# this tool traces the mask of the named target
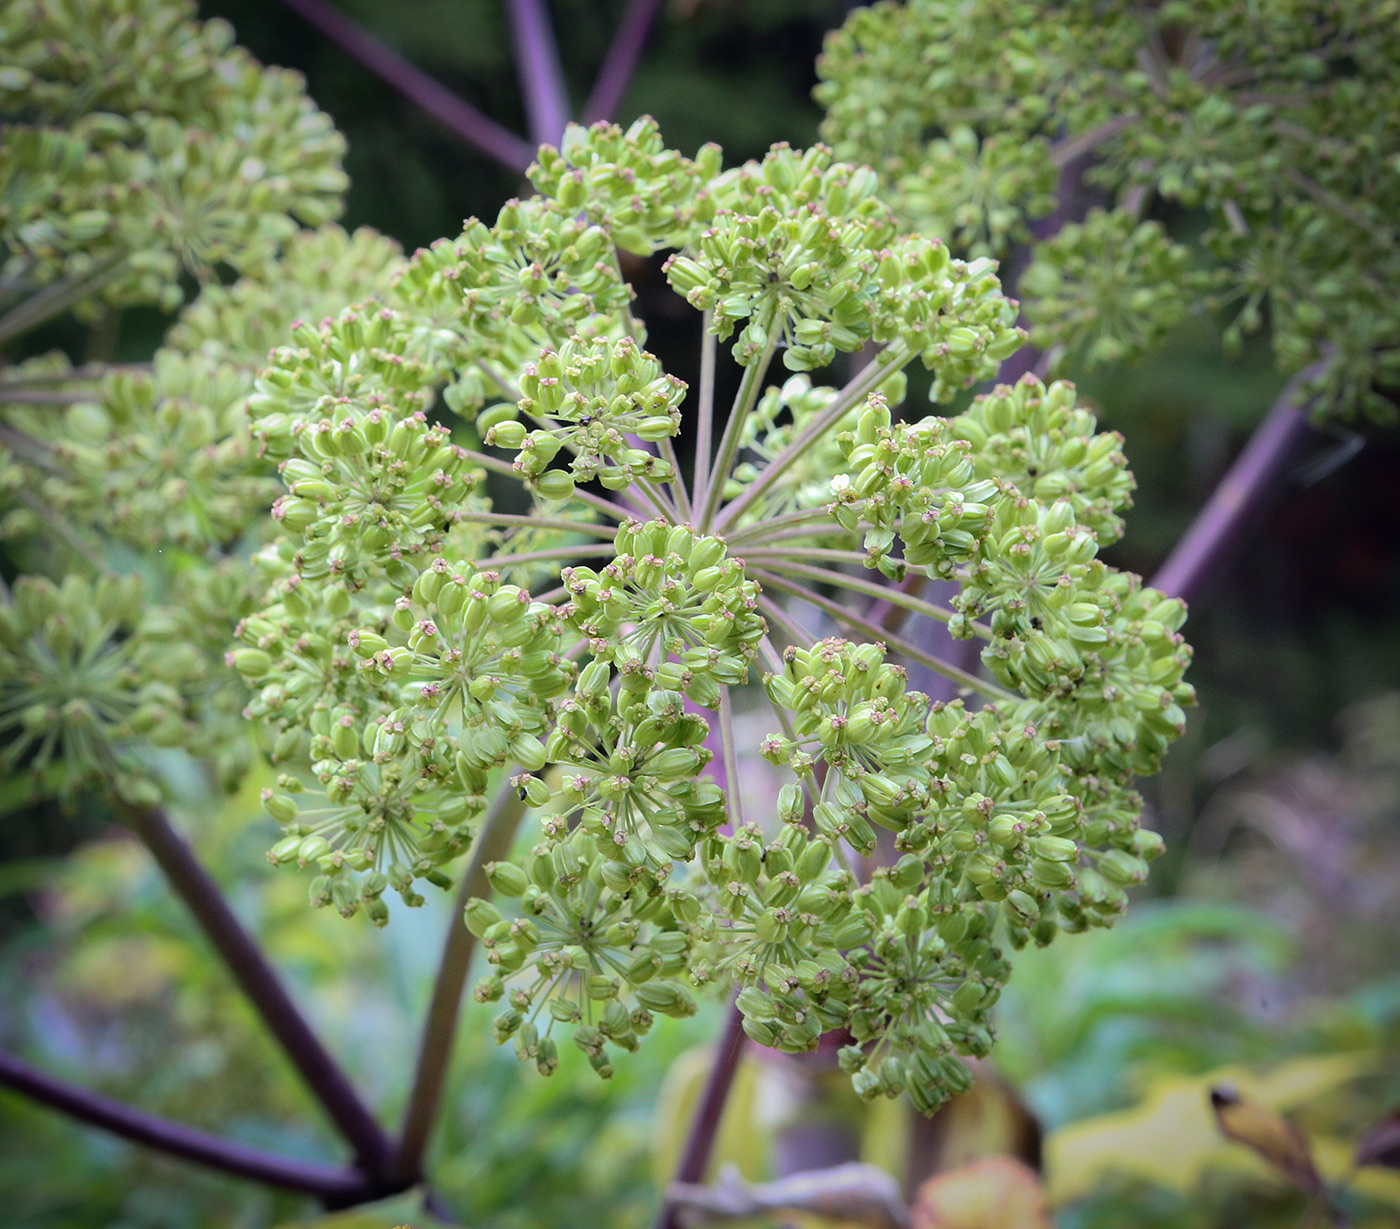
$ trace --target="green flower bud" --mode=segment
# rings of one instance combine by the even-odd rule
[[[478,938],[484,938],[488,930],[502,921],[500,911],[490,902],[482,898],[475,897],[468,901],[464,911],[464,920],[469,931]]]
[[[493,862],[488,864],[484,868],[493,890],[504,896],[511,897],[521,897],[529,885],[528,877],[522,869],[510,862]]]

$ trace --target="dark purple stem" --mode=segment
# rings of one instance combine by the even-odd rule
[[[331,1207],[346,1207],[370,1198],[373,1192],[365,1177],[353,1170],[319,1163],[299,1161],[247,1146],[136,1109],[38,1071],[13,1056],[0,1051],[0,1084],[76,1119],[130,1140],[214,1169],[281,1188],[314,1195]]]
[[[1151,581],[1152,587],[1190,602],[1215,575],[1249,529],[1261,509],[1274,494],[1282,474],[1311,431],[1308,419],[1309,402],[1304,396],[1304,387],[1325,368],[1320,362],[1295,373],[1193,523]]]
[[[522,174],[534,159],[534,146],[498,124],[376,38],[326,0],[280,0],[284,4],[380,78],[478,149],[514,172]]]
[[[743,1017],[737,1005],[731,1004],[724,1029],[717,1043],[716,1054],[678,1166],[674,1182],[691,1184],[703,1182],[728,1096],[738,1069],[745,1039],[742,1027]],[[678,1229],[674,1208],[668,1196],[663,1193],[663,1201],[652,1229]]]
[[[323,1107],[335,1128],[353,1146],[359,1168],[376,1181],[385,1174],[392,1149],[390,1141],[288,995],[277,974],[233,912],[219,886],[198,861],[188,843],[179,835],[161,808],[121,807],[121,814],[142,839],[178,896],[183,900],[237,982]]]
[[[556,40],[544,0],[507,0],[513,45],[531,135],[536,145],[560,143],[570,116],[568,98]]]
[[[583,122],[587,124],[614,118],[633,76],[660,6],[660,0],[631,0],[624,13],[607,52],[596,82],[583,110]]]

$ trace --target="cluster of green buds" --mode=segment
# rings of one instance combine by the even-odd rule
[[[572,629],[587,639],[589,651],[625,674],[642,673],[652,677],[658,686],[682,691],[705,708],[717,707],[720,686],[744,684],[767,626],[756,612],[758,589],[745,577],[742,561],[728,557],[723,539],[697,536],[688,525],[674,525],[661,518],[643,525],[628,521],[619,528],[615,541],[616,557],[599,572],[585,567],[563,569],[562,577],[569,599],[560,611]],[[663,662],[653,670],[647,664],[655,659]]]
[[[22,577],[0,612],[19,623],[0,665],[0,684],[19,723],[7,725],[5,762],[28,769],[40,793],[104,787],[130,803],[159,801],[183,752],[203,762],[222,786],[234,789],[248,769],[254,747],[243,711],[248,690],[225,663],[230,623],[266,604],[267,576],[246,566],[272,528],[265,512],[278,487],[274,464],[251,434],[245,408],[257,371],[297,318],[322,319],[354,300],[381,293],[403,259],[392,241],[365,231],[350,237],[327,221],[341,208],[343,140],[307,97],[299,74],[262,67],[235,45],[226,22],[198,22],[187,0],[100,0],[78,5],[19,0],[0,11],[0,112],[6,135],[0,146],[0,242],[4,269],[0,341],[8,350],[0,379],[0,488],[5,496],[0,528],[13,562],[61,575],[61,583]],[[108,308],[137,304],[176,308],[193,283],[195,294],[150,364],[118,366],[32,351],[34,330],[69,311],[94,324],[93,353],[110,348],[113,321],[100,318]]]
[[[1361,0],[1344,8],[1313,0],[1265,12],[1223,0],[1141,6],[997,0],[971,7],[951,0],[910,0],[859,8],[826,40],[816,98],[827,109],[822,133],[839,157],[871,164],[902,224],[948,239],[960,253],[1007,259],[1020,244],[1028,267],[1018,286],[1035,343],[1068,367],[1125,360],[1154,347],[1188,314],[1227,313],[1225,344],[1237,348],[1248,333],[1267,328],[1279,368],[1290,374],[1322,361],[1324,369],[1310,382],[1319,413],[1394,419],[1393,389],[1400,383],[1400,328],[1388,306],[1400,274],[1400,196],[1371,172],[1392,149],[1400,67],[1400,34],[1386,0]],[[1080,175],[1109,205],[1045,239],[1090,194],[1074,187]],[[1165,231],[1183,208],[1206,221],[1176,241]]]
[[[943,385],[953,390],[968,381],[980,358],[1002,359],[1019,344],[1009,303],[988,292],[995,286],[991,264],[953,265],[940,242],[898,235],[892,212],[875,194],[878,180],[870,169],[832,161],[831,151],[819,145],[803,154],[777,145],[760,164],[717,179],[714,192],[718,208],[711,226],[698,237],[691,255],[675,255],[665,265],[670,284],[694,306],[712,312],[716,335],[726,339],[745,320],[733,353],[743,365],[770,358],[781,341],[784,366],[799,372],[829,365],[837,352],[854,352],[870,341],[902,343],[937,371]]]
[[[791,645],[784,652],[784,671],[768,676],[765,689],[775,706],[792,714],[792,737],[769,736],[761,751],[771,762],[789,765],[808,788],[824,797],[811,810],[815,830],[832,842],[844,841],[861,854],[873,854],[876,844],[875,825],[898,832],[929,805],[928,780],[924,761],[930,746],[922,728],[927,698],[905,691],[905,671],[884,661],[884,646],[832,638],[807,650]],[[825,780],[819,785],[816,774],[825,768]]]
[[[517,917],[507,919],[491,901],[476,897],[466,904],[465,924],[481,941],[492,970],[473,991],[478,1002],[507,1002],[491,1027],[498,1044],[513,1039],[517,1055],[548,1076],[558,1067],[558,1044],[552,1035],[555,1027],[569,1027],[573,1041],[602,1079],[614,1074],[608,1048],[632,1053],[659,1014],[677,1018],[695,1014],[696,1001],[679,982],[689,966],[691,941],[687,928],[700,912],[699,902],[685,891],[662,888],[654,877],[619,877],[602,858],[584,858],[568,843],[536,846],[521,862],[490,863],[487,877],[500,896],[515,899]]]
[[[677,435],[682,420],[678,406],[686,394],[686,383],[664,372],[659,362],[628,337],[586,340],[573,336],[557,351],[543,350],[536,361],[526,366],[518,382],[522,395],[515,408],[505,403],[480,414],[476,425],[487,445],[518,450],[514,467],[544,499],[567,499],[576,483],[596,480],[608,490],[624,490],[637,483],[669,482],[676,477],[674,467],[644,446]],[[568,472],[548,469],[562,450],[567,450]],[[515,416],[517,412],[545,425],[530,431]]]
[[[900,175],[893,188],[902,216],[921,232],[945,237],[951,245],[974,256],[995,257],[1030,236],[1026,218],[1046,215],[1052,211],[1058,171],[1049,154],[1050,141],[1040,135],[1027,140],[1002,131],[982,136],[970,126],[961,123],[948,129],[946,136],[929,142],[923,160]]]
[[[953,422],[954,435],[971,445],[970,457],[980,478],[1009,480],[1020,491],[1044,505],[1068,499],[1077,525],[1092,532],[1101,548],[1119,540],[1124,529],[1120,512],[1130,506],[1134,481],[1122,451],[1123,437],[1118,432],[1098,432],[1094,414],[1077,405],[1074,385],[1065,380],[1046,385],[1033,376],[1024,376],[1013,386],[999,386],[991,393],[975,398],[971,407]]]
[[[735,988],[750,1038],[798,1052],[835,1027],[853,1034],[844,1061],[863,1096],[907,1094],[926,1112],[967,1081],[961,1057],[984,1054],[1007,963],[1001,948],[1113,922],[1153,846],[1131,786],[1180,728],[1187,651],[1177,632],[1181,610],[1096,561],[1132,491],[1117,435],[1101,433],[1068,384],[1000,387],[952,418],[895,415],[915,358],[932,369],[934,399],[988,377],[1022,338],[989,261],[958,262],[938,240],[901,235],[868,170],[779,146],[760,162],[722,171],[717,150],[689,160],[664,148],[650,122],[569,130],[562,152],[544,149],[534,178],[548,198],[508,204],[492,227],[478,222],[386,274],[382,293],[292,332],[247,398],[254,440],[286,484],[255,560],[265,596],[240,622],[229,660],[254,689],[249,705],[281,773],[265,804],[283,831],[270,856],[310,873],[312,903],[386,922],[388,887],[415,905],[423,883],[445,887],[472,845],[498,851],[465,917],[490,969],[476,997],[501,1004],[494,1035],[548,1074],[567,1034],[601,1076],[663,1016],[689,1014],[699,988]],[[707,379],[697,396],[646,352],[614,252],[667,248],[670,282],[694,304],[704,350],[737,333],[738,391],[725,421]],[[866,615],[861,605],[883,597],[986,642],[981,673],[956,670]],[[950,671],[975,702],[934,703],[909,687],[896,657]],[[869,344],[877,353],[840,388],[821,383],[820,367]],[[740,746],[735,717],[761,704],[779,732]],[[768,776],[778,801],[772,817],[745,806],[749,772]],[[918,596],[920,573],[960,585],[951,608]],[[895,859],[861,881],[854,857],[877,855],[882,831]],[[765,386],[779,349],[800,375]],[[689,424],[700,444],[690,467],[675,450]],[[866,578],[871,569],[907,583],[899,591]]]
[[[709,188],[721,171],[722,151],[714,144],[703,146],[693,160],[666,146],[655,120],[644,115],[625,130],[602,123],[589,129],[570,125],[558,150],[545,145],[528,174],[537,191],[567,208],[582,210],[589,220],[604,228],[615,247],[635,255],[648,256],[660,248],[680,247],[713,218],[714,206]]]
[[[204,664],[194,651],[167,644],[157,628],[148,626],[143,583],[135,576],[88,581],[72,573],[59,586],[41,577],[22,577],[15,586],[12,600],[0,607],[0,730],[5,738],[3,762],[8,771],[23,770],[32,775],[36,790],[72,798],[80,788],[107,783],[129,802],[150,801],[153,787],[145,778],[135,747],[143,743],[159,747],[179,746],[186,742],[188,716],[183,690]]]
[[[1155,220],[1139,221],[1125,212],[1094,209],[1082,223],[1070,223],[1037,247],[1035,260],[1019,284],[1033,317],[1032,342],[1045,348],[1058,347],[1087,366],[1130,360],[1159,347],[1210,287],[1211,278],[1192,268],[1192,251],[1169,237],[1163,225]]]

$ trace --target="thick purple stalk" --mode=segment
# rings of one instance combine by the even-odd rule
[[[692,1123],[674,1180],[678,1183],[701,1183],[704,1179],[729,1093],[739,1066],[745,1039],[742,1027],[742,1015],[736,1004],[731,1004],[723,1032],[717,1042],[715,1058]],[[678,1229],[675,1209],[664,1192],[663,1201],[652,1229]]]
[[[13,1056],[0,1052],[0,1084],[69,1116],[132,1141],[217,1170],[284,1189],[314,1195],[331,1207],[346,1207],[370,1198],[374,1191],[365,1176],[353,1170],[319,1163],[300,1161],[231,1141],[136,1109],[38,1071]]]
[[[1152,580],[1152,586],[1171,596],[1191,602],[1216,575],[1277,489],[1280,478],[1311,431],[1308,418],[1310,403],[1304,396],[1304,387],[1322,371],[1322,364],[1315,364],[1294,375],[1203,508]]]
[[[475,947],[475,937],[465,928],[462,913],[469,898],[489,896],[491,889],[485,868],[492,862],[507,857],[525,807],[510,784],[505,781],[479,831],[451,911],[448,931],[422,1032],[413,1083],[393,1167],[394,1177],[405,1184],[422,1179],[422,1160],[441,1105],[468,970]]]
[[[478,149],[514,172],[522,174],[535,158],[534,146],[502,127],[376,38],[326,0],[280,0],[284,4],[381,79]]]
[[[377,1182],[386,1172],[392,1145],[346,1077],[300,1013],[261,950],[236,917],[221,890],[159,807],[122,807],[121,814],[142,839],[177,894],[183,900],[237,982],[325,1110],[333,1125],[354,1149],[359,1169]]]
[[[587,124],[614,118],[634,74],[660,5],[660,0],[631,0],[624,13],[607,52],[596,82],[583,110],[583,122]]]
[[[507,0],[513,45],[531,136],[536,145],[560,143],[570,116],[568,98],[556,40],[544,0]]]

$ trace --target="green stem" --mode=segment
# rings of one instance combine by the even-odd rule
[[[890,649],[913,661],[925,666],[966,688],[977,691],[993,699],[1015,701],[1018,697],[996,684],[980,678],[946,662],[863,618],[839,604],[804,587],[787,581],[772,573],[754,569],[748,575],[763,586],[773,588],[809,602],[839,621],[869,636],[872,641],[883,643]]]
[[[18,498],[46,525],[54,531],[83,559],[100,575],[109,576],[114,574],[112,567],[97,544],[87,541],[69,521],[67,517],[59,513],[32,492],[23,489],[18,492]]]
[[[678,514],[676,504],[665,490],[646,478],[637,478],[633,484],[634,489],[643,495],[654,511],[664,519],[674,522],[678,519]]]
[[[891,345],[878,354],[841,390],[830,406],[804,428],[764,469],[757,479],[734,501],[728,506],[716,525],[716,530],[721,533],[730,526],[790,468],[810,447],[833,427],[866,395],[914,358],[906,345]]]
[[[576,487],[571,497],[616,521],[624,521],[635,518],[635,511],[612,501],[587,491],[580,487]],[[475,465],[522,483],[522,476],[510,463],[465,447],[463,452]]]
[[[716,377],[717,339],[710,329],[714,311],[705,310],[702,320],[702,344],[698,404],[697,430],[693,468],[693,505],[698,508],[704,503],[708,470],[712,443]]]
[[[574,532],[610,540],[616,537],[615,527],[595,525],[589,522],[577,522],[556,518],[529,516],[501,513],[475,513],[461,512],[456,514],[456,519],[466,523],[515,526],[539,529],[550,529],[565,532]]]
[[[768,338],[763,351],[756,361],[747,366],[730,412],[714,463],[708,472],[705,496],[697,526],[700,533],[708,532],[721,503],[726,479],[732,469],[740,448],[743,427],[762,390],[763,382],[780,338],[771,328],[771,319],[766,323]]]
[[[808,560],[855,565],[866,567],[869,557],[861,552],[830,548],[797,546],[780,548],[757,545],[749,547],[744,557],[771,557],[777,559],[791,559]]]
[[[743,543],[751,543],[750,549],[756,549],[759,544],[780,540],[786,531],[793,529],[795,536],[810,536],[823,530],[832,533],[848,533],[845,529],[832,519],[827,508],[821,507],[787,513],[758,522],[752,525],[741,527],[726,537],[730,547],[736,548]],[[814,528],[796,528],[810,525]]]
[[[502,395],[512,401],[519,402],[522,398],[518,386],[508,379],[498,370],[484,359],[477,359],[477,367],[502,391]]]
[[[0,318],[0,346],[66,310],[119,275],[127,253],[119,252],[110,255],[80,274],[74,274],[49,284]]]
[[[101,380],[113,367],[107,363],[87,363],[51,373],[28,373],[13,379],[0,378],[0,390],[7,394],[17,390],[67,384],[76,382]],[[121,363],[121,370],[152,371],[153,363]]]
[[[810,567],[786,557],[780,552],[774,552],[769,559],[766,552],[750,552],[744,558],[760,560],[763,568],[770,571],[803,576],[822,583],[826,583],[879,599],[947,624],[955,617],[955,612],[903,592],[892,584],[882,585],[828,569]],[[987,640],[992,638],[991,628],[981,623],[971,623],[978,635]]]
[[[718,714],[721,742],[726,778],[728,803],[731,822],[736,829],[742,826],[744,822],[741,797],[742,793],[737,756],[737,746],[734,730],[730,687],[724,684],[720,689],[720,700]]]
[[[623,273],[618,250],[615,245],[612,249],[612,264],[620,285],[628,291],[628,302],[622,306],[620,316],[625,335],[641,348],[642,340],[636,319],[631,309],[633,293],[631,287]]]
[[[758,607],[765,620],[781,629],[787,637],[789,644],[801,647],[809,647],[814,643],[815,637],[796,624],[780,606],[770,598],[759,597]],[[774,672],[781,672],[781,667],[777,667]]]
[[[468,969],[476,941],[463,923],[462,912],[469,898],[491,893],[485,866],[507,856],[525,809],[513,786],[505,780],[479,830],[451,912],[448,931],[420,1041],[414,1078],[390,1172],[402,1182],[416,1182],[421,1178],[423,1158],[441,1102]]]
[[[44,405],[65,406],[94,400],[94,391],[90,389],[84,390],[26,389],[22,386],[10,387],[0,385],[0,404]]]
[[[676,509],[680,520],[688,522],[692,517],[692,507],[678,456],[671,438],[667,437],[658,442],[658,450],[662,458],[670,464],[676,476],[670,488],[672,502]]]
[[[0,444],[8,448],[22,460],[48,474],[63,475],[63,468],[53,459],[51,446],[46,442],[36,438],[4,422],[0,422]]]
[[[527,552],[483,557],[473,562],[473,566],[482,571],[528,563],[594,557],[603,554],[606,549],[600,542]]]

